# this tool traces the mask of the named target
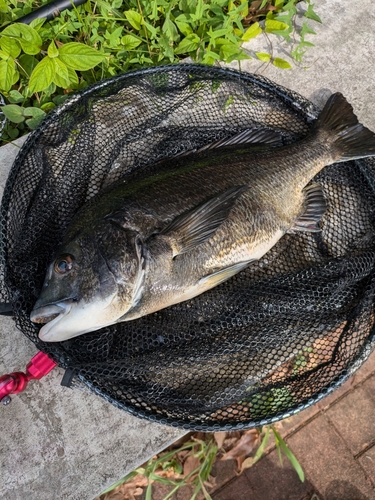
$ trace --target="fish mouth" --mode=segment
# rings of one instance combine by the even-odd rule
[[[73,299],[66,299],[66,300],[44,306],[38,307],[33,309],[30,315],[30,318],[33,323],[45,324],[55,320],[59,317],[64,316],[69,313],[73,303]]]

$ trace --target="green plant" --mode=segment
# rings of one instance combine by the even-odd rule
[[[250,457],[246,459],[242,464],[241,471],[252,466],[263,456],[264,452],[269,440],[270,436],[270,430],[273,434],[275,439],[275,445],[277,450],[280,463],[283,467],[282,451],[284,453],[297,473],[301,482],[304,482],[305,478],[303,470],[297,459],[273,425],[267,427],[260,445],[255,453],[254,457]],[[262,432],[262,429],[259,430]]]
[[[272,415],[278,412],[284,411],[293,404],[294,400],[287,387],[275,387],[265,392],[260,391],[252,393],[249,399],[243,402],[247,406],[249,406],[251,412],[252,418],[262,418],[268,415]],[[252,391],[257,388],[256,386],[252,386],[247,390]]]
[[[151,500],[153,491],[153,485],[167,485],[170,490],[162,500],[168,500],[182,487],[190,487],[191,495],[191,500],[195,499],[199,493],[203,493],[206,500],[211,498],[207,490],[209,483],[211,471],[215,461],[220,460],[236,459],[241,472],[251,467],[264,455],[269,439],[273,433],[280,463],[283,467],[282,453],[286,456],[296,471],[301,481],[304,482],[304,473],[296,458],[274,426],[243,431],[230,451],[224,452],[225,442],[233,442],[232,433],[221,432],[212,434],[206,434],[197,439],[198,433],[191,435],[188,441],[178,447],[174,447],[150,459],[147,463],[133,471],[100,495],[100,500],[120,499],[122,494],[124,499],[133,498],[145,489],[145,500]],[[252,457],[248,457],[260,443]]]
[[[193,489],[191,500],[193,500],[197,497],[198,493],[203,492],[204,496],[207,500],[212,500],[206,489],[205,484],[210,474],[218,449],[213,438],[206,441],[201,439],[193,438],[192,440],[185,443],[180,447],[171,451],[161,454],[157,457],[153,457],[142,467],[138,468],[126,476],[117,483],[101,494],[101,497],[105,495],[120,485],[126,483],[131,483],[139,475],[143,476],[148,480],[144,483],[146,487],[145,500],[151,500],[152,496],[152,486],[154,482],[173,487],[163,500],[167,500],[173,496],[180,488],[187,485],[191,485]],[[176,457],[182,452],[188,452],[189,456],[195,459],[195,466],[186,474],[182,476],[183,468],[180,461]],[[167,474],[162,474],[170,469],[172,470],[174,479],[167,477]]]
[[[262,34],[274,33],[292,42],[292,35],[300,41],[291,53],[296,61],[300,61],[306,48],[312,44],[306,40],[306,36],[314,33],[306,20],[320,21],[309,0],[302,31],[298,35],[294,26],[297,0],[106,0],[88,1],[80,7],[67,10],[50,22],[40,19],[34,20],[29,26],[15,22],[17,18],[44,4],[48,0],[0,0],[0,88],[7,104],[1,108],[9,120],[2,140],[10,140],[36,127],[45,114],[59,104],[73,91],[79,90],[92,83],[128,70],[153,65],[177,62],[188,55],[195,61],[212,64],[216,61],[231,62],[251,58],[241,45]],[[257,53],[258,58],[281,68],[287,68],[291,65],[281,58],[273,57],[271,45],[270,53]]]
[[[314,349],[311,347],[304,347],[302,351],[297,354],[293,360],[293,367],[292,374],[295,375],[304,370],[305,368],[308,364],[310,359],[310,355],[314,353]]]

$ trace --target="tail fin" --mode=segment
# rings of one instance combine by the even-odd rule
[[[315,129],[324,130],[329,133],[333,140],[333,145],[338,152],[341,161],[371,156],[375,156],[375,134],[359,123],[352,107],[341,93],[334,93],[328,100],[314,125]]]

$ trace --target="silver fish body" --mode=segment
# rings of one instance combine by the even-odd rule
[[[80,210],[70,226],[56,257],[49,267],[41,294],[31,314],[32,321],[46,323],[40,331],[40,338],[45,341],[60,341],[122,321],[132,320],[193,297],[221,283],[263,256],[289,230],[317,231],[319,221],[326,207],[320,187],[310,181],[324,166],[336,162],[375,154],[375,135],[358,123],[351,107],[341,94],[335,94],[329,100],[309,135],[300,141],[289,146],[255,148],[246,142],[272,142],[272,135],[249,132],[230,145],[222,142],[202,151],[171,160],[155,167],[106,193]]]

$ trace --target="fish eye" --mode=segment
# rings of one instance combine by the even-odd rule
[[[68,254],[64,254],[56,259],[54,266],[54,270],[59,274],[65,274],[70,271],[73,267],[74,258],[72,255]]]

